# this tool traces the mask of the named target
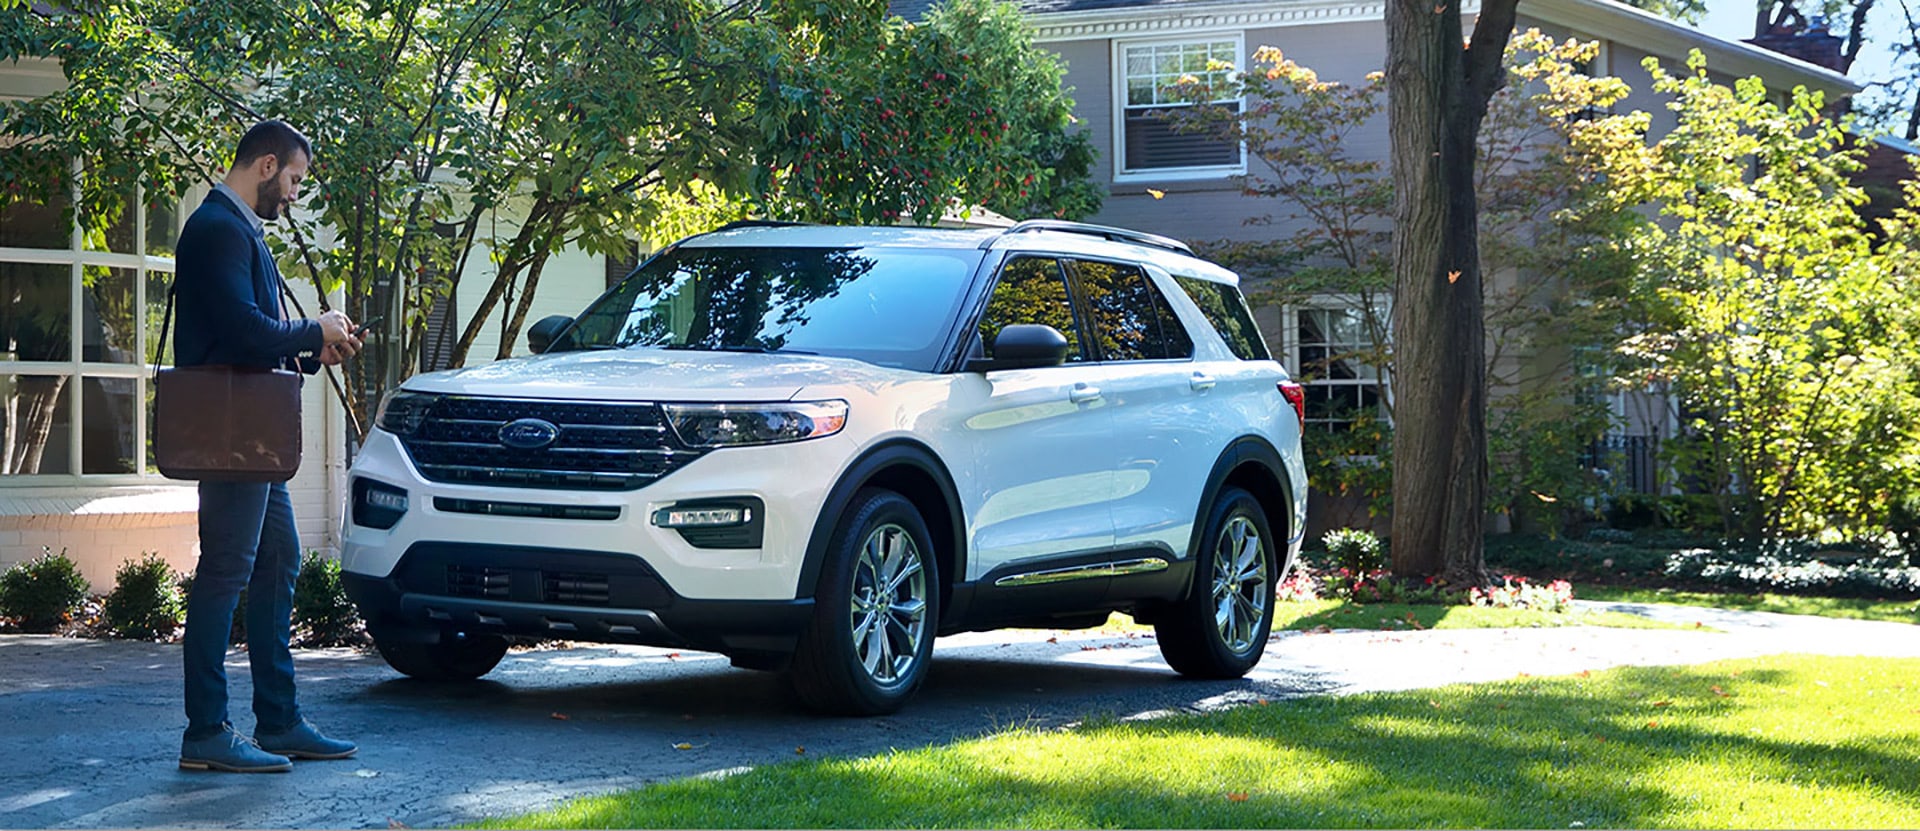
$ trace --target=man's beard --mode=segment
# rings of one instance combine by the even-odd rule
[[[284,198],[284,192],[279,186],[278,178],[261,181],[257,188],[255,206],[256,213],[264,220],[274,220],[278,218]]]

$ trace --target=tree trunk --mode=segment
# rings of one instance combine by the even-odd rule
[[[1393,474],[1392,567],[1400,577],[1440,577],[1457,586],[1486,583],[1482,543],[1488,486],[1485,342],[1474,169],[1477,134],[1491,96],[1504,81],[1503,53],[1513,25],[1515,0],[1491,0],[1484,4],[1470,48],[1462,49],[1462,24],[1456,1],[1392,0],[1387,5],[1389,124],[1395,193],[1394,258],[1395,285],[1392,392],[1396,417]]]

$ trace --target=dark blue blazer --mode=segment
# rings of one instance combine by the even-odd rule
[[[211,193],[186,221],[176,248],[174,365],[222,365],[299,368],[307,374],[319,371],[316,357],[324,342],[320,324],[310,319],[282,320],[280,297],[281,279],[273,257],[263,238],[255,233],[239,205],[218,191]]]

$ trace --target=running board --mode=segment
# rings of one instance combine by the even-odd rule
[[[1106,578],[1163,571],[1168,568],[1168,561],[1155,557],[1116,562],[1061,568],[1011,575],[997,579],[993,584],[997,587],[1012,587],[1037,585],[1091,578]]]

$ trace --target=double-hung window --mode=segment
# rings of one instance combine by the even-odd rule
[[[71,202],[63,197],[48,203],[16,201],[0,209],[0,484],[141,481],[152,469],[148,450],[150,383],[147,366],[158,343],[158,328],[173,270],[172,249],[179,221],[172,198],[158,199],[142,212],[142,194],[133,192],[123,217],[103,233],[83,231],[67,219]]]
[[[1194,105],[1180,90],[1183,80],[1192,79],[1216,90],[1225,90],[1240,60],[1242,41],[1238,35],[1189,40],[1116,43],[1119,99],[1118,178],[1200,178],[1245,172],[1241,144],[1202,133],[1179,132],[1161,113]],[[1210,103],[1238,112],[1242,106],[1239,98],[1219,98]]]
[[[1307,429],[1339,433],[1350,429],[1362,418],[1386,420],[1387,374],[1377,363],[1387,338],[1385,309],[1375,309],[1372,314],[1359,304],[1336,305],[1331,301],[1317,306],[1296,308],[1290,311],[1294,357],[1293,372],[1305,387]]]

